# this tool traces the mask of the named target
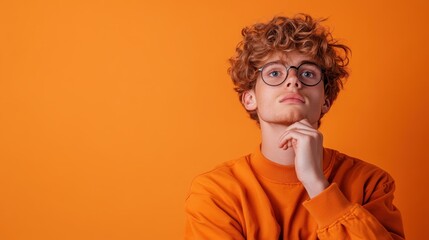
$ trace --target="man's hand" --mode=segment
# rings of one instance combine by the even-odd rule
[[[295,170],[298,178],[306,189],[311,199],[312,198],[324,190],[329,184],[323,173],[323,135],[318,130],[313,128],[306,118],[289,126],[285,132],[281,136],[279,140],[279,147],[285,149],[293,148],[295,155]]]

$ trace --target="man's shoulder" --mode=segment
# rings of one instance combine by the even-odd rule
[[[216,166],[212,169],[208,171],[198,175],[193,179],[191,186],[191,193],[208,193],[214,191],[230,191],[234,189],[238,189],[242,188],[242,182],[245,177],[253,174],[250,165],[250,158],[251,154],[248,154],[241,157],[229,160],[222,163]]]
[[[347,175],[362,179],[362,178],[366,179],[373,178],[384,178],[387,180],[393,180],[389,173],[377,165],[373,163],[341,152],[333,149],[326,148],[326,152],[327,150],[331,155],[331,162],[330,167],[333,174]]]
[[[250,158],[251,154],[248,154],[241,157],[229,160],[221,163],[216,166],[212,169],[199,175],[194,178],[194,182],[197,181],[213,180],[217,179],[222,180],[234,180],[237,174],[241,172],[246,171],[250,169]]]

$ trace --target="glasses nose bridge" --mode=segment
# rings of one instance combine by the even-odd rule
[[[291,69],[295,69],[296,71],[295,79],[296,83],[294,84],[298,84],[297,86],[301,84],[301,82],[298,75],[299,68],[300,66],[296,67],[298,66],[290,66],[286,67],[285,65],[286,71],[286,76],[284,82],[286,82],[286,86],[288,87],[291,85],[289,84],[290,82],[289,70]]]
[[[286,67],[285,65],[286,71],[286,78],[288,76],[290,68],[291,69],[295,69],[297,73],[299,70],[299,65],[298,67],[296,66],[290,66]]]

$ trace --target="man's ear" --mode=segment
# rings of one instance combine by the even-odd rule
[[[251,111],[256,110],[257,106],[257,104],[255,94],[253,89],[251,90],[245,91],[242,96],[242,103],[246,110]]]
[[[331,104],[330,100],[326,98],[324,104],[322,106],[322,115],[326,114],[330,109],[331,105]]]

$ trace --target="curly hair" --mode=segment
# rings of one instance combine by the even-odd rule
[[[308,55],[316,60],[321,66],[324,73],[323,78],[325,94],[331,105],[337,97],[340,90],[343,86],[343,82],[349,75],[347,68],[349,61],[350,48],[345,45],[338,43],[338,40],[334,39],[329,29],[320,24],[327,19],[314,19],[310,16],[305,14],[299,14],[292,18],[277,16],[267,23],[258,23],[251,26],[243,28],[242,32],[243,40],[236,46],[236,54],[229,61],[231,65],[228,71],[235,86],[234,90],[238,93],[240,102],[244,92],[254,88],[258,75],[258,69],[263,60],[271,54],[278,52],[286,52],[296,51]],[[250,117],[259,123],[259,119],[256,110],[254,111],[248,111]]]

